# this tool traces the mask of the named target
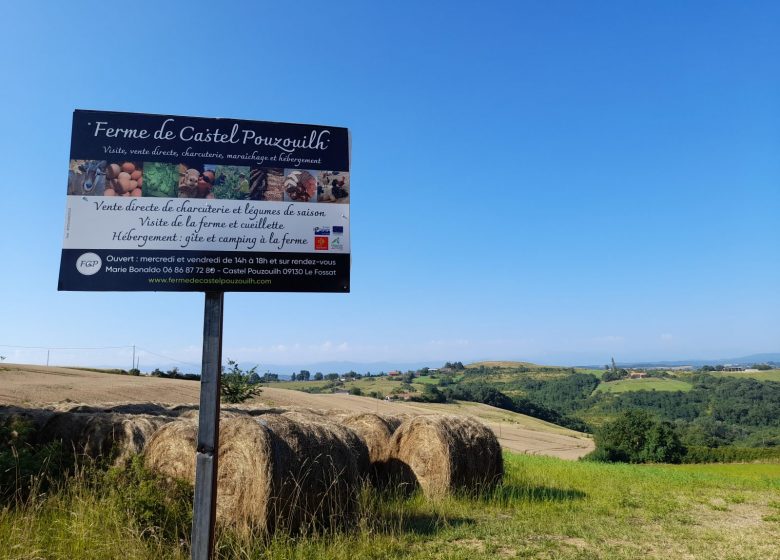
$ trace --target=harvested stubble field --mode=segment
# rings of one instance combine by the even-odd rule
[[[259,406],[299,407],[355,413],[370,412],[396,416],[441,413],[474,417],[493,429],[504,449],[513,452],[546,455],[567,459],[577,459],[594,449],[592,439],[586,435],[527,416],[476,403],[439,404],[386,402],[371,398],[342,394],[311,394],[274,387],[264,387],[261,395],[248,404]],[[197,404],[199,400],[199,383],[191,381],[109,374],[72,368],[3,364],[0,368],[0,404],[31,408],[65,402],[90,404],[116,402],[142,403]]]

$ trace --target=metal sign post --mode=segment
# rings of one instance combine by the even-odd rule
[[[200,394],[199,424],[196,453],[196,470],[192,533],[191,554],[192,560],[210,560],[213,556],[217,489],[219,427],[221,363],[224,292],[206,292],[205,299],[203,348]]]

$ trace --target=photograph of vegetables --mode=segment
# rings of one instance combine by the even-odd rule
[[[342,203],[347,204],[349,203],[350,188],[349,173],[345,172],[320,171],[317,176],[317,198],[318,202]]]
[[[229,166],[209,164],[172,164],[147,162],[144,167],[145,173],[144,179],[145,183],[144,196],[179,198],[226,199],[240,200],[250,198],[250,168],[246,166]]]
[[[284,191],[284,200],[296,202],[316,202],[317,184],[317,180],[315,179],[316,171],[312,171],[292,169],[285,170]]]
[[[160,197],[173,198],[178,196],[177,192],[179,181],[179,173],[175,164],[162,163],[156,162],[144,162],[144,171],[143,195],[149,197]]]

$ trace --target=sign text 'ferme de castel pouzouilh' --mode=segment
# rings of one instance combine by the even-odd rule
[[[285,123],[129,113],[75,110],[68,176],[65,228],[58,286],[60,290],[95,291],[200,291],[349,292],[350,261],[350,137],[347,128]]]

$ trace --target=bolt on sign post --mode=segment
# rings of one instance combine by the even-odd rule
[[[204,560],[212,556],[216,497],[223,307],[224,292],[350,292],[350,134],[346,128],[303,124],[81,110],[75,110],[73,117],[63,248],[61,255],[58,289],[68,291],[205,291],[204,332],[192,547],[192,558]]]

